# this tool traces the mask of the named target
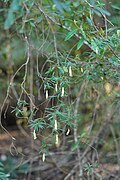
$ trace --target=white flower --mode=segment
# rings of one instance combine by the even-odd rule
[[[43,153],[42,158],[43,163],[45,160],[45,153]]]
[[[57,129],[57,120],[55,120],[55,122],[54,127],[56,131]]]
[[[84,71],[82,67],[81,66],[81,71],[83,74]]]
[[[34,129],[33,134],[34,140],[37,139],[36,133]]]
[[[66,135],[69,135],[70,131],[70,129],[67,129]]]
[[[55,89],[56,93],[58,90],[58,86],[59,85],[55,84]]]
[[[58,145],[58,134],[56,134],[55,140],[55,144]]]
[[[46,90],[46,99],[48,99],[48,90]]]
[[[73,76],[72,73],[72,69],[70,65],[69,68],[69,76],[72,77]]]
[[[62,92],[61,97],[65,96],[64,95],[64,87],[62,87]]]

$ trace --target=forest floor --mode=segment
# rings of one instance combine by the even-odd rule
[[[30,132],[17,129],[18,130],[10,130],[9,133],[17,140],[12,140],[10,136],[6,133],[1,132],[0,137],[0,161],[4,164],[6,173],[10,172],[10,180],[54,180],[58,179],[59,180],[77,180],[76,175],[78,171],[77,166],[77,156],[76,151],[72,151],[67,147],[62,145],[58,148],[52,147],[48,153],[44,154],[44,152],[40,152],[41,141],[42,140],[38,139],[34,141]],[[108,180],[120,180],[120,166],[116,165],[119,163],[106,162],[100,161],[96,167],[91,166],[90,162],[86,165],[89,165],[89,169],[87,168],[83,168],[83,180],[95,180],[99,179]]]

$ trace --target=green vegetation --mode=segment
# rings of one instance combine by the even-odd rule
[[[11,113],[15,113],[18,126],[26,125],[31,132],[34,143],[40,138],[41,144],[38,150],[45,162],[45,156],[49,156],[49,152],[53,149],[59,150],[62,147],[64,152],[68,146],[69,151],[76,153],[76,164],[72,172],[70,168],[65,178],[66,180],[74,174],[79,179],[84,177],[84,171],[88,171],[88,174],[92,174],[99,164],[107,161],[107,153],[116,152],[115,163],[119,165],[120,161],[119,152],[119,138],[120,134],[119,130],[120,102],[120,25],[119,17],[120,11],[120,2],[116,1],[90,0],[73,1],[47,0],[42,1],[26,0],[4,0],[0,2],[0,29],[1,35],[0,39],[1,43],[0,52],[0,74],[1,114],[7,111],[8,106],[12,106]],[[1,123],[1,128],[9,134],[12,142],[14,143],[14,139]],[[64,140],[65,147],[62,145]]]

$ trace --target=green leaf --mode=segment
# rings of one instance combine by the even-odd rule
[[[92,25],[93,24],[90,18],[88,16],[86,19],[89,25]]]
[[[10,10],[13,12],[18,11],[20,7],[19,4],[19,0],[13,0],[11,6],[10,5]]]
[[[120,30],[117,30],[117,34],[119,38],[120,36]]]
[[[68,72],[68,68],[64,66],[63,67],[64,72]]]
[[[91,40],[91,48],[92,48],[95,53],[96,51],[96,54],[99,54],[99,48],[96,41],[95,40]]]
[[[62,13],[64,13],[64,9],[63,8],[62,3],[57,0],[54,0],[55,5],[58,10]]]
[[[120,10],[120,7],[119,7],[115,5],[111,5],[111,7],[117,10]]]
[[[84,39],[87,40],[87,37],[84,30],[83,29],[81,25],[80,30],[80,31]]]
[[[69,40],[70,38],[76,34],[77,30],[78,29],[73,29],[75,30],[70,31],[65,38],[65,41]]]
[[[31,18],[23,21],[26,23],[28,22],[35,21],[33,20],[35,19]]]
[[[81,38],[78,43],[77,46],[77,50],[79,50],[83,44],[84,43],[84,39],[82,38]]]
[[[100,50],[100,58],[101,60],[104,54],[104,50],[105,52],[104,48]]]
[[[47,72],[44,74],[48,74],[53,72],[54,68],[54,67],[50,68],[49,68]]]
[[[7,17],[4,24],[4,29],[8,29],[14,24],[15,18],[14,12],[18,11],[20,8],[19,4],[19,0],[13,0],[8,11]]]
[[[60,67],[58,67],[60,73],[63,74],[64,74],[64,70]]]
[[[11,24],[12,26],[15,20],[15,16],[14,16],[13,12],[9,11],[7,16],[7,20],[6,18],[4,25],[4,29],[9,29],[11,26]]]
[[[103,9],[99,7],[95,7],[95,10],[99,12],[100,12],[100,17],[102,13],[103,14],[109,16],[111,15],[109,11],[108,13],[108,11]]]
[[[35,24],[32,22],[30,22],[30,25],[33,27],[35,27]]]
[[[101,3],[96,5],[98,7],[105,6],[105,4],[104,3]]]
[[[71,150],[74,151],[79,147],[79,142],[77,142],[73,144]]]
[[[86,135],[86,131],[83,131],[80,136],[82,138]]]

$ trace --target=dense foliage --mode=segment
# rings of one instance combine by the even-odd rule
[[[117,137],[119,137],[119,117],[120,113],[119,109],[120,87],[120,45],[119,12],[119,1],[109,2],[101,0],[97,1],[93,0],[70,1],[48,0],[41,1],[27,0],[5,0],[0,2],[0,25],[1,36],[0,39],[1,43],[0,52],[0,80],[1,106],[1,112],[6,111],[9,103],[12,107],[12,113],[15,113],[18,123],[25,124],[31,129],[33,139],[41,138],[41,146],[39,150],[40,154],[44,157],[54,145],[59,149],[64,140],[71,151],[77,152],[78,167],[80,168],[80,176],[83,176],[84,157],[89,151],[96,156],[90,160],[93,165],[98,161],[99,150],[100,146],[106,153],[115,149],[118,154]],[[111,135],[116,142],[114,146],[110,139],[108,145],[105,134]],[[70,141],[66,140],[68,136],[70,136]],[[7,95],[4,93],[7,88]],[[119,164],[119,155],[117,158]]]

